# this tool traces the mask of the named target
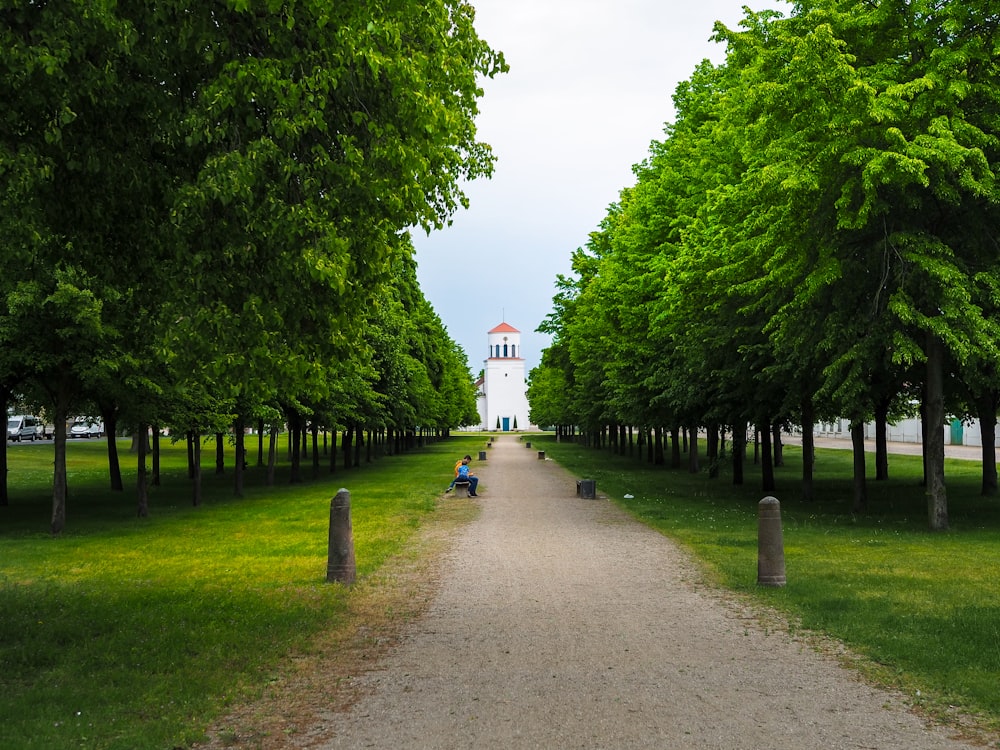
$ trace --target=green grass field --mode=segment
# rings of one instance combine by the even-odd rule
[[[52,445],[32,444],[9,447],[11,504],[0,510],[0,745],[8,750],[24,748],[178,748],[202,738],[205,725],[230,703],[258,692],[284,655],[307,644],[311,635],[340,622],[350,593],[343,585],[325,583],[330,502],[339,487],[349,488],[359,578],[368,575],[404,547],[449,481],[455,457],[482,444],[482,439],[452,438],[400,456],[385,457],[361,468],[329,475],[325,458],[319,479],[291,486],[283,468],[273,488],[265,487],[264,468],[249,467],[244,497],[234,498],[231,462],[225,475],[214,474],[214,443],[204,446],[204,505],[193,508],[183,446],[163,445],[161,486],[150,488],[150,519],[136,519],[135,468],[128,441],[120,441],[126,492],[109,493],[104,441],[71,442],[68,446],[68,518],[66,531],[57,539],[50,534]]]
[[[127,491],[109,492],[103,442],[70,443],[68,528],[58,539],[50,536],[52,446],[30,445],[9,447],[11,502],[0,514],[0,748],[183,748],[202,738],[206,727],[230,705],[255,697],[277,674],[288,653],[308,647],[310,639],[343,621],[353,590],[325,582],[329,502],[340,486],[350,488],[359,577],[370,576],[407,546],[448,482],[454,457],[481,447],[483,437],[457,436],[404,455],[382,458],[371,464],[291,486],[284,466],[273,488],[264,487],[263,469],[249,467],[244,497],[234,498],[232,469],[216,477],[212,445],[205,445],[204,505],[192,508],[182,446],[164,445],[161,486],[150,488],[150,519],[135,518],[135,471],[126,440],[120,444]],[[820,450],[816,466],[816,501],[806,504],[797,500],[801,454],[787,446],[775,496],[781,501],[788,585],[780,589],[756,586],[756,543],[759,473],[748,464],[745,486],[735,488],[726,472],[716,480],[534,435],[529,439],[576,475],[596,479],[598,490],[694,552],[713,581],[786,614],[795,628],[834,635],[864,657],[860,666],[871,678],[902,689],[927,710],[943,716],[951,705],[978,715],[995,730],[1000,726],[1000,585],[1000,499],[980,497],[977,463],[947,462],[951,532],[931,533],[927,529],[919,459],[893,455],[889,482],[869,482],[870,513],[851,515],[850,452]]]

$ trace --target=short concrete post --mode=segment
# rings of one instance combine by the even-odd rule
[[[544,460],[545,458],[545,451],[538,451],[537,454],[538,459]]]
[[[758,533],[758,585],[772,587],[780,587],[786,584],[780,504],[776,498],[769,496],[760,501],[758,507],[759,514]]]
[[[350,506],[350,492],[342,487],[331,501],[330,512],[327,581],[353,584],[356,578],[356,566]]]

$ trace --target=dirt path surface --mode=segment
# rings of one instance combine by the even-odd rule
[[[360,697],[346,710],[324,712],[310,729],[296,735],[295,746],[311,748],[636,748],[832,750],[846,748],[953,750],[974,747],[952,738],[950,730],[926,726],[898,696],[863,685],[833,658],[778,629],[769,629],[747,608],[701,582],[697,566],[672,542],[629,518],[606,499],[582,499],[575,495],[575,479],[512,436],[503,436],[475,467],[482,480],[479,500],[448,499],[443,502],[478,502],[483,510],[475,520],[459,528],[458,538],[444,557],[437,590],[426,612],[407,627],[397,645],[354,683]]]

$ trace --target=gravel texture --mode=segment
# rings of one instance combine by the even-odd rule
[[[598,492],[597,500],[577,497],[575,478],[513,436],[502,436],[474,468],[481,477],[481,498],[465,501],[446,496],[442,503],[478,503],[482,513],[458,530],[444,557],[425,612],[407,625],[395,644],[353,681],[354,698],[320,710],[309,727],[300,727],[291,742],[297,748],[564,748],[805,749],[952,750],[977,746],[955,738],[955,730],[932,726],[908,708],[904,697],[863,684],[830,646],[818,648],[815,639],[789,636],[787,628],[705,583],[696,564],[671,541],[631,519]]]

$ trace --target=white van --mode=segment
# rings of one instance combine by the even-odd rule
[[[77,417],[69,423],[67,430],[67,438],[89,438],[94,437],[99,438],[104,435],[104,426],[103,422],[86,417]]]
[[[13,441],[19,441],[28,440],[32,441],[44,439],[44,425],[41,419],[37,417],[29,415],[17,415],[8,417],[7,426],[7,439]]]

